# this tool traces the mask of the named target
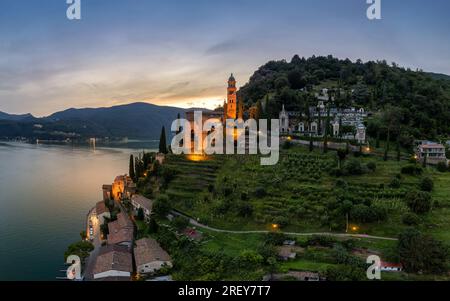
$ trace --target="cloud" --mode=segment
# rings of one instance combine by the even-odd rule
[[[236,42],[238,41],[229,40],[214,45],[208,48],[205,53],[207,55],[215,55],[224,53],[228,53],[234,50],[238,47],[239,43]]]

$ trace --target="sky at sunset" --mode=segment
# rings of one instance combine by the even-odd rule
[[[269,60],[290,59],[295,53],[305,57],[331,54],[340,58],[371,60],[382,59],[415,69],[450,74],[450,39],[448,32],[450,25],[450,1],[382,0],[382,20],[369,21],[366,16],[366,0],[171,0],[158,1],[148,0],[82,0],[82,21],[69,21],[66,17],[66,0],[0,0],[0,111],[11,113],[31,113],[39,117],[72,107],[99,107],[143,101],[160,105],[187,107],[213,107],[222,103],[226,95],[226,80],[232,71],[240,86],[245,84],[256,69]]]

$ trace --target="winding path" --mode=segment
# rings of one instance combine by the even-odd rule
[[[180,212],[176,211],[172,211],[171,213],[178,216],[182,216],[189,219],[190,224],[197,227],[202,228],[215,232],[223,233],[240,234],[266,234],[271,232],[267,230],[227,230],[215,228],[205,225],[200,223],[194,219]],[[304,236],[319,235],[323,235],[337,237],[348,237],[359,238],[372,239],[393,241],[397,241],[399,239],[389,237],[375,236],[363,234],[334,233],[326,232],[313,232],[309,233],[287,232],[282,233],[293,236]]]

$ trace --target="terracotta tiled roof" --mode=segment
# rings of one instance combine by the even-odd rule
[[[381,267],[397,268],[401,268],[399,269],[403,268],[402,264],[398,263],[382,262],[381,263]]]
[[[108,244],[112,245],[117,244],[124,242],[132,242],[134,235],[134,227],[131,221],[125,213],[119,213],[116,221],[110,222],[108,225],[109,234],[108,235]]]
[[[424,144],[420,146],[423,148],[427,148],[425,149],[434,148],[445,149],[445,147],[441,144]]]
[[[133,195],[132,198],[132,202],[134,202],[138,204],[143,208],[144,208],[150,211],[152,210],[153,202],[153,201],[141,195]]]
[[[136,264],[138,266],[156,261],[171,261],[170,255],[163,249],[161,247],[157,241],[153,239],[149,238],[144,238],[136,241],[136,247],[134,248],[134,252]]]
[[[113,270],[127,272],[133,272],[132,261],[132,256],[126,247],[112,246],[106,246],[101,248],[94,267],[93,274],[97,274],[108,271]]]
[[[101,201],[96,204],[96,214],[99,215],[104,213],[108,211],[108,208],[106,206],[104,201]]]

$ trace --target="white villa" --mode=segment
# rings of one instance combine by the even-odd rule
[[[446,156],[446,153],[445,146],[441,144],[429,141],[421,141],[418,145],[416,150],[416,154],[419,160],[423,162],[426,159],[427,164],[435,165],[439,163],[440,162],[445,162],[448,164]]]
[[[152,211],[153,201],[141,195],[136,195],[136,194],[131,197],[131,203],[133,207],[136,212],[140,209],[142,209],[147,220],[151,218],[150,217]]]

